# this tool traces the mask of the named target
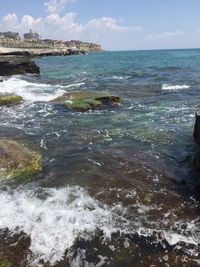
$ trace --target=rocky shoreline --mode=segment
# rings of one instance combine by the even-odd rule
[[[36,62],[32,61],[30,55],[26,54],[22,55],[14,55],[10,54],[12,55],[1,55],[0,58],[0,75],[3,76],[8,76],[12,75],[29,73],[30,74],[38,74],[40,73],[40,69],[39,68],[35,63]]]
[[[80,55],[84,55],[87,53],[83,50],[75,50],[69,49],[65,51],[38,51],[38,53],[33,52],[21,51],[10,52],[0,53],[0,76],[7,76],[19,74],[26,74],[24,73],[33,74],[38,74],[40,73],[40,69],[35,63],[35,62],[31,59],[35,57],[50,56],[61,56]]]

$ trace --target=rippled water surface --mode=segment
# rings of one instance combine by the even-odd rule
[[[40,58],[35,60],[41,69],[41,76],[14,76],[4,78],[0,85],[0,94],[14,93],[22,96],[25,100],[21,105],[0,108],[1,127],[0,136],[21,141],[41,152],[43,156],[43,171],[19,185],[12,181],[2,181],[0,188],[0,259],[2,255],[12,260],[15,266],[58,266],[130,266],[134,267],[153,266],[200,266],[200,231],[199,194],[197,190],[200,178],[199,170],[194,166],[194,158],[200,149],[193,141],[194,113],[200,102],[200,50],[171,50],[166,51],[110,52],[95,53],[82,56]],[[100,91],[120,96],[124,102],[119,106],[103,108],[99,110],[82,113],[66,109],[61,105],[53,104],[49,101],[66,92],[83,91]]]

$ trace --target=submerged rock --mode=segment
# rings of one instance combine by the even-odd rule
[[[93,92],[89,91],[86,91],[82,92],[78,92],[66,93],[62,95],[63,96],[57,98],[50,102],[52,102],[58,104],[64,104],[67,108],[72,109],[78,111],[85,111],[93,109],[97,109],[105,105],[107,106],[110,105],[117,105],[121,103],[121,101],[120,97],[111,95],[108,95],[104,93]]]
[[[77,111],[87,111],[87,110],[99,108],[102,105],[101,101],[100,101],[93,99],[85,99],[81,100],[69,100],[65,102],[65,106],[68,108],[73,109]]]
[[[196,119],[194,128],[194,132],[193,137],[194,135],[194,141],[198,144],[200,144],[200,108],[199,106],[196,112]]]
[[[41,155],[37,152],[30,149],[21,143],[12,140],[4,139],[0,139],[0,179],[10,179],[15,178],[22,179],[40,171],[42,167],[42,160]]]
[[[0,95],[0,106],[8,105],[17,104],[21,103],[23,100],[24,99],[20,96],[14,95]]]

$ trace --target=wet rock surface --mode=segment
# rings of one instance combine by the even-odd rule
[[[24,99],[20,96],[14,95],[0,95],[0,106],[4,106],[11,105],[20,104],[23,100]]]
[[[110,95],[103,93],[86,91],[82,92],[78,92],[68,93],[63,94],[63,96],[57,98],[50,102],[57,104],[64,104],[65,107],[74,110],[83,112],[85,111],[97,109],[101,107],[106,106],[118,105],[122,102],[121,101],[120,97]]]
[[[41,155],[38,153],[28,148],[23,144],[12,140],[2,139],[0,141],[0,179],[22,179],[26,177],[29,178],[29,176],[40,171],[41,169]]]

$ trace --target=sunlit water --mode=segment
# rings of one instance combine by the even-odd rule
[[[0,108],[1,127],[0,136],[22,141],[43,154],[43,169],[41,173],[30,178],[23,185],[7,181],[1,182],[0,201],[0,223],[1,233],[0,252],[9,257],[19,266],[152,266],[176,266],[177,261],[182,266],[197,266],[200,262],[200,225],[198,195],[196,189],[200,176],[193,163],[193,158],[200,148],[193,143],[194,112],[199,103],[200,81],[200,50],[173,50],[169,51],[105,52],[83,56],[59,57],[47,57],[34,60],[41,68],[41,76],[20,76],[6,77],[0,84],[0,93],[19,94],[25,99],[24,103],[18,106]],[[82,113],[69,110],[60,105],[55,105],[48,102],[66,92],[86,90],[104,92],[123,98],[123,105]]]

